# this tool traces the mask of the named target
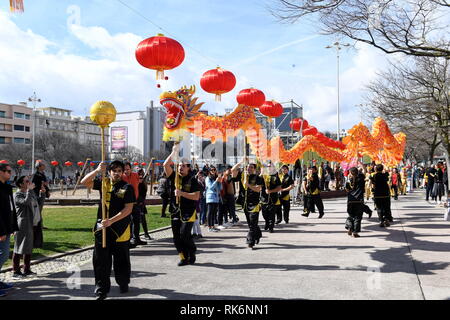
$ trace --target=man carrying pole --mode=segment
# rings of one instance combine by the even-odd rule
[[[173,240],[180,258],[178,266],[184,266],[190,264],[194,264],[196,260],[196,247],[191,233],[193,225],[196,219],[196,203],[200,197],[200,188],[196,178],[193,174],[190,162],[183,158],[178,164],[173,161],[178,157],[179,151],[179,143],[175,143],[172,152],[164,162],[164,171],[170,182],[170,198],[169,211],[171,214],[171,224],[173,235]]]
[[[131,221],[129,216],[132,212],[134,204],[136,200],[133,187],[122,180],[124,169],[123,163],[119,161],[113,161],[109,166],[108,170],[110,177],[96,178],[101,172],[103,177],[106,171],[106,165],[103,161],[95,170],[84,177],[81,183],[87,187],[100,191],[101,202],[99,205],[96,224],[94,228],[95,242],[93,257],[93,262],[95,278],[95,294],[99,300],[105,299],[110,289],[110,279],[111,267],[113,263],[116,282],[119,284],[121,293],[127,292],[130,280],[131,270],[129,251],[129,243],[131,232],[130,225]],[[105,200],[107,213],[110,218],[104,218],[102,212],[102,207]],[[105,232],[106,240],[104,244],[102,235],[100,231]]]

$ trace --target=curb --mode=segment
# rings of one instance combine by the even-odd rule
[[[31,265],[35,265],[55,259],[60,258],[66,256],[75,254],[94,249],[94,245],[93,245],[86,247],[54,255],[36,260],[31,261]],[[163,227],[149,231],[149,234],[151,234],[162,231],[167,230],[171,228],[171,226],[165,226],[167,227]],[[7,269],[0,270],[0,274],[8,272],[13,271],[12,265],[11,267],[5,268]],[[140,234],[144,236],[144,233]]]

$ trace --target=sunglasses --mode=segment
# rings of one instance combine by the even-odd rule
[[[3,170],[1,171],[6,172],[10,174],[12,173],[12,170]]]

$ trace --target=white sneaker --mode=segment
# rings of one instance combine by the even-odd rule
[[[225,228],[231,227],[233,224],[228,222],[223,225]]]
[[[227,228],[223,225],[219,225],[217,228],[217,229],[221,230]]]
[[[214,228],[209,228],[208,231],[211,232],[217,232],[220,231]]]

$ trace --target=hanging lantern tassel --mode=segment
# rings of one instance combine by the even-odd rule
[[[215,97],[215,101],[220,102],[221,102],[221,94],[216,94]]]
[[[13,12],[24,12],[24,7],[23,0],[10,0],[10,11]]]
[[[156,80],[164,80],[164,70],[160,69],[162,70],[156,70]]]

